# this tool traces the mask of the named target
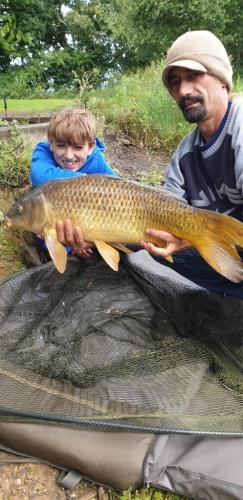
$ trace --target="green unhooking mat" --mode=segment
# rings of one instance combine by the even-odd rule
[[[198,439],[221,438],[240,443],[243,432],[243,309],[239,300],[210,293],[153,260],[144,250],[124,258],[118,272],[114,272],[95,254],[89,259],[70,258],[66,272],[61,276],[50,263],[15,275],[0,285],[0,441],[4,441],[7,429],[27,429],[35,423],[49,434],[54,427],[59,434],[67,430],[71,434],[114,436],[115,440],[121,435],[129,435],[138,442],[140,437],[147,450],[155,436],[167,435],[174,439]],[[110,480],[98,478],[99,482],[113,485],[114,470]],[[137,479],[131,484],[115,482],[115,486],[137,485]],[[18,444],[10,443],[12,447],[24,448],[16,436]],[[117,455],[117,442],[113,450]]]

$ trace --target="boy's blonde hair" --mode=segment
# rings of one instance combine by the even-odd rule
[[[94,116],[86,109],[80,109],[66,108],[52,114],[47,133],[49,142],[52,143],[53,141],[62,143],[63,142],[74,145],[77,144],[83,144],[87,142],[91,148],[95,143],[96,135],[96,121]]]

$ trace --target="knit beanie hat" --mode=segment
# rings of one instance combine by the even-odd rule
[[[168,51],[164,69],[162,75],[162,80],[165,86],[169,89],[169,74],[173,66],[174,67],[181,67],[210,74],[216,77],[223,82],[226,83],[228,91],[230,91],[232,87],[232,67],[224,45],[221,42],[212,32],[204,30],[199,31],[189,31],[177,38]]]

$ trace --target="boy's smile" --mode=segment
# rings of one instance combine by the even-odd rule
[[[75,171],[79,170],[83,165],[93,150],[94,146],[90,146],[88,142],[81,144],[71,144],[52,141],[51,145],[51,149],[53,153],[55,160],[59,167],[63,168],[68,170]]]

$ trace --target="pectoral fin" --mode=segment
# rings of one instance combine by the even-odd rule
[[[110,245],[108,244],[103,241],[95,240],[94,242],[96,246],[98,251],[103,258],[106,262],[114,271],[118,271],[120,256],[118,251]]]
[[[172,255],[168,255],[170,256],[164,257],[165,259],[166,260],[171,263],[173,263],[173,259]]]
[[[60,273],[64,273],[65,269],[66,269],[67,257],[67,253],[65,247],[52,236],[50,234],[46,234],[48,235],[45,235],[45,242],[48,249],[50,255],[56,268]]]

